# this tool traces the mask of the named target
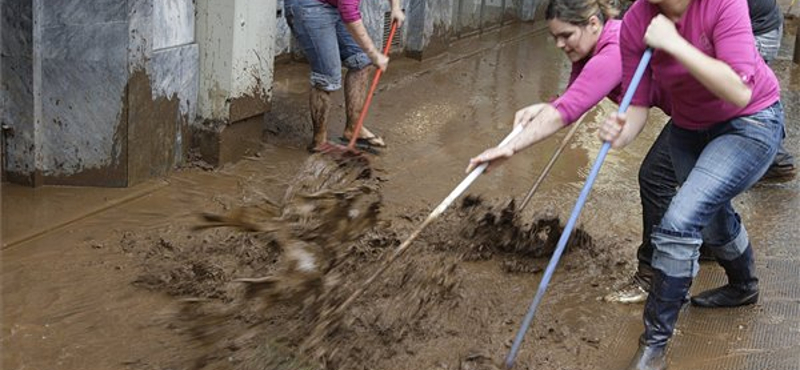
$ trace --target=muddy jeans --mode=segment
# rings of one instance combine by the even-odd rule
[[[719,259],[734,260],[747,248],[749,241],[739,218],[732,206],[732,199],[755,184],[766,171],[774,158],[783,135],[784,115],[782,105],[778,102],[767,108],[750,116],[739,117],[719,123],[704,131],[692,131],[673,126],[668,137],[670,158],[680,187],[670,203],[658,226],[654,228],[651,236],[653,246],[652,267],[672,277],[694,277],[699,270],[698,260],[700,245],[705,241]]]

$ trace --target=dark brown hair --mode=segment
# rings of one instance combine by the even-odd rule
[[[600,19],[601,23],[605,23],[609,19],[613,19],[618,13],[618,9],[610,2],[613,0],[551,0],[546,9],[545,16],[546,20],[558,19],[564,22],[579,26],[583,26],[587,24],[592,16],[596,16]]]

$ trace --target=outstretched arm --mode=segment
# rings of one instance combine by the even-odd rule
[[[618,87],[622,78],[622,70],[619,45],[615,43],[610,43],[599,49],[583,67],[570,83],[563,95],[551,103],[534,104],[518,111],[515,116],[514,126],[524,126],[524,130],[506,145],[488,149],[479,155],[471,159],[467,168],[468,172],[477,166],[485,162],[490,162],[490,169],[517,153],[551,136],[565,126],[575,121]]]
[[[485,162],[489,162],[489,169],[501,163],[518,152],[552,135],[565,126],[560,113],[551,104],[543,103],[541,104],[535,104],[518,111],[515,116],[514,127],[522,126],[524,130],[504,146],[491,148],[471,159],[466,171],[468,172]]]

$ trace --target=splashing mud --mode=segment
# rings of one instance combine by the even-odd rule
[[[165,292],[181,299],[177,309],[164,314],[161,322],[186,334],[203,355],[192,363],[193,368],[274,369],[383,369],[389,361],[417,352],[419,343],[435,342],[454,333],[442,327],[461,311],[475,303],[466,301],[462,283],[467,276],[461,264],[496,259],[505,273],[534,273],[541,270],[563,230],[558,216],[543,214],[530,223],[523,223],[513,201],[489,202],[471,195],[426,230],[418,240],[413,252],[403,257],[341,317],[325,317],[321,314],[339,306],[400,242],[414,224],[425,216],[422,211],[407,218],[413,222],[393,226],[379,219],[381,205],[380,182],[365,161],[356,159],[341,161],[313,155],[289,187],[279,203],[268,199],[240,207],[224,215],[207,213],[201,215],[202,223],[183,237],[168,239],[155,235],[145,241],[143,272],[135,284],[148,289]],[[567,250],[593,256],[602,252],[586,231],[576,230]],[[494,368],[489,353],[466,351],[454,366],[461,369]],[[127,234],[121,243],[132,245],[143,242]],[[585,266],[586,259],[570,262]]]

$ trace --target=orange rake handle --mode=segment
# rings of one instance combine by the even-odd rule
[[[383,72],[381,69],[377,69],[377,71],[372,82],[370,89],[365,101],[363,108],[360,113],[355,129],[351,137],[348,147],[349,150],[354,150],[356,142],[360,135],[360,130],[361,130],[375,91],[377,87],[380,78]],[[396,21],[393,21],[391,31],[384,50],[384,55],[388,56],[390,51],[393,39],[398,25]]]

